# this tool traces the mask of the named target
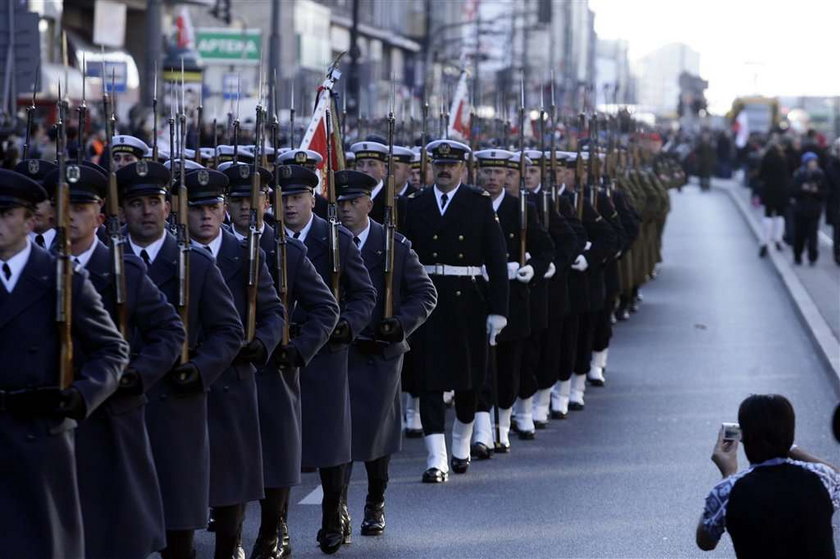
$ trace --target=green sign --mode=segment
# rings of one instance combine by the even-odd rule
[[[261,48],[261,31],[257,29],[242,30],[219,28],[197,28],[195,34],[197,49],[203,61],[211,63],[243,63],[258,64],[260,60]]]

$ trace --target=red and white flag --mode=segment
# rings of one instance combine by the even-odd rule
[[[195,47],[195,35],[188,9],[184,5],[175,21],[175,25],[177,29],[177,48],[190,49]]]
[[[460,78],[453,96],[452,103],[450,110],[450,118],[448,132],[448,138],[465,141],[469,140],[471,134],[470,127],[470,103],[468,93],[467,72],[462,70]]]
[[[344,152],[338,124],[337,111],[330,89],[332,82],[327,87],[326,83],[318,88],[318,99],[310,122],[302,138],[298,149],[318,152],[322,157],[322,161],[319,165],[319,171],[325,167],[328,155],[327,142],[330,142],[330,149],[332,156],[332,170],[337,171],[345,168]],[[321,188],[323,193],[327,192],[328,186],[325,176],[322,172]],[[332,135],[328,137],[327,122],[328,110],[331,123]]]

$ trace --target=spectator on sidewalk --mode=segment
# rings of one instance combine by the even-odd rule
[[[826,203],[826,223],[833,227],[833,250],[835,262],[840,266],[840,138],[834,141],[832,146],[828,163],[825,170],[827,190]]]
[[[724,440],[722,428],[711,458],[724,477],[707,496],[704,511],[696,530],[696,542],[699,548],[706,551],[714,549],[725,531],[729,532],[737,557],[784,557],[835,558],[832,519],[833,512],[840,506],[840,475],[834,467],[808,454],[794,445],[795,413],[791,403],[781,395],[751,395],[741,403],[738,413],[742,443],[751,467],[738,472],[737,455],[739,440]]]
[[[700,180],[700,189],[705,191],[710,189],[710,184],[711,176],[716,164],[716,156],[715,147],[713,147],[710,135],[708,131],[704,131],[701,135],[700,139],[695,149],[695,153],[697,169],[697,174]]]
[[[760,248],[759,256],[763,258],[767,255],[769,245],[773,243],[780,252],[783,248],[782,242],[785,228],[785,215],[791,178],[789,171],[785,150],[778,136],[774,135],[769,142],[760,164],[757,178],[760,184],[759,196],[764,208],[763,228],[764,234]]]
[[[802,253],[807,243],[809,263],[814,266],[818,258],[818,228],[827,188],[824,172],[819,168],[818,156],[812,152],[807,152],[802,155],[801,166],[794,175],[791,197],[793,204],[794,236],[793,248],[794,252],[794,262],[799,266],[802,262]]]

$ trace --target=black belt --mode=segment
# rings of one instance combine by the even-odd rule
[[[365,355],[383,355],[384,349],[390,345],[388,342],[370,339],[355,339],[352,345],[361,353]]]
[[[0,390],[0,413],[5,412],[20,415],[32,416],[52,414],[57,411],[61,398],[61,390],[56,387],[41,387],[43,388]]]

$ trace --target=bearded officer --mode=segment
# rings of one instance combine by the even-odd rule
[[[161,554],[164,559],[192,558],[194,530],[205,527],[209,502],[209,445],[207,415],[207,389],[230,365],[242,346],[243,328],[230,292],[207,250],[189,250],[188,255],[190,268],[188,322],[189,361],[178,365],[149,390],[146,419],[164,504],[167,547]],[[172,304],[178,302],[178,243],[166,229],[171,207],[166,198],[170,175],[164,166],[154,162],[140,161],[121,169],[117,174],[127,231],[127,248],[146,263],[149,276]]]
[[[0,371],[0,435],[4,443],[0,456],[0,523],[7,528],[0,533],[0,546],[5,556],[47,558],[84,557],[83,527],[77,487],[74,434],[75,422],[88,416],[117,389],[119,379],[128,361],[128,347],[108,314],[85,271],[80,270],[72,276],[71,323],[73,341],[76,352],[74,380],[67,389],[58,388],[60,343],[56,326],[56,261],[53,256],[30,241],[35,206],[46,199],[46,193],[39,184],[17,173],[0,168],[0,357],[5,365]]]
[[[260,260],[256,301],[254,335],[242,348],[230,367],[210,385],[208,397],[208,427],[210,442],[210,503],[214,513],[217,557],[234,557],[239,543],[245,506],[248,502],[263,498],[262,452],[258,416],[257,390],[254,372],[265,365],[280,339],[283,326],[284,312],[267,267],[264,253],[258,248]],[[233,164],[223,172],[203,169],[190,172],[185,178],[189,202],[189,230],[194,251],[206,251],[212,255],[231,293],[241,320],[245,323],[249,308],[247,288],[249,269],[247,246],[221,225],[225,215],[224,192],[230,182],[252,184],[254,169],[251,165]],[[259,188],[265,188],[270,178],[270,172],[257,166]]]
[[[429,483],[447,482],[449,468],[444,434],[445,412],[443,392],[454,388],[456,415],[452,438],[452,466],[455,473],[466,473],[470,460],[470,444],[479,391],[483,385],[486,373],[488,339],[492,344],[507,323],[508,287],[505,240],[492,206],[490,196],[481,189],[461,183],[471,149],[463,143],[439,139],[426,147],[431,156],[435,175],[435,185],[409,197],[405,231],[437,290],[439,303],[427,321],[412,336],[412,364],[421,387],[420,408],[427,452],[427,462],[422,481]],[[488,281],[482,278],[482,265],[487,269]]]
[[[350,535],[349,522],[340,510],[345,466],[351,459],[351,424],[348,373],[348,354],[350,344],[368,324],[376,301],[376,291],[371,282],[363,260],[349,230],[338,226],[338,247],[340,260],[339,285],[340,318],[327,343],[301,372],[302,428],[303,432],[302,467],[318,467],[324,494],[322,505],[322,526],[317,537],[321,550],[333,554]],[[307,169],[295,169],[297,173],[308,175],[308,179],[287,185],[283,192],[284,216],[288,235],[303,242],[307,248],[307,256],[326,284],[332,285],[332,265],[330,241],[330,223],[314,214],[315,203],[314,188],[318,177]],[[300,315],[296,310],[292,318],[296,321]]]
[[[359,171],[347,170],[335,173],[340,222],[353,234],[353,239],[359,248],[378,296],[372,319],[351,346],[348,364],[352,419],[352,461],[364,462],[368,479],[368,488],[361,531],[362,535],[381,535],[385,529],[385,491],[387,486],[390,456],[401,449],[401,428],[400,379],[403,357],[409,348],[406,340],[428,317],[434,308],[437,298],[434,286],[406,238],[395,232],[392,275],[393,297],[393,316],[385,318],[385,298],[386,228],[368,217],[374,204],[369,196],[376,183],[372,177]],[[352,462],[347,466],[344,502],[352,468]]]
[[[168,372],[178,356],[185,336],[182,323],[175,310],[145,273],[145,265],[133,254],[124,254],[124,268],[126,290],[125,313],[128,338],[131,344],[131,359],[120,380],[119,389],[76,430],[76,458],[79,490],[85,530],[85,556],[91,559],[106,559],[114,557],[143,558],[165,547],[163,507],[149,440],[145,425],[145,392]],[[102,206],[106,196],[108,179],[93,163],[76,168],[76,181],[68,181],[70,202],[70,252],[73,263],[88,272],[90,279],[115,323],[119,323],[110,251],[95,235],[103,221]],[[55,192],[59,174],[56,170],[44,179],[49,193]]]

